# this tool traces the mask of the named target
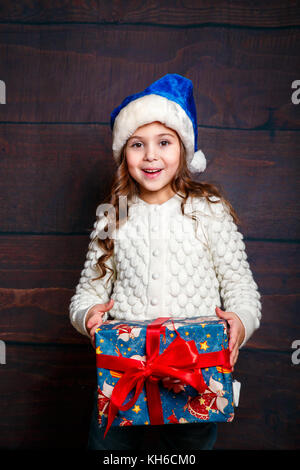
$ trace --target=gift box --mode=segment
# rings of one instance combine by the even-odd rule
[[[106,427],[106,434],[110,426],[164,424],[198,422],[228,422],[234,419],[234,406],[231,368],[229,363],[228,334],[226,321],[212,317],[199,317],[190,319],[160,318],[153,321],[129,321],[113,320],[100,326],[95,333],[96,359],[97,365],[98,405],[99,425]]]

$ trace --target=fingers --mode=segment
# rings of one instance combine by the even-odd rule
[[[91,328],[89,333],[91,337],[94,337],[95,332],[98,327],[102,324],[102,320],[100,325],[99,323],[96,324]]]
[[[238,342],[238,329],[235,323],[234,322],[229,320],[230,328],[229,341],[228,345],[230,353],[230,363],[232,367],[232,371],[237,359],[239,351]]]
[[[91,308],[88,312],[86,318],[86,327],[88,331],[94,326],[97,324],[99,325],[102,324],[102,318],[103,314],[112,308],[114,301],[115,300],[111,299],[109,301],[103,304],[98,304]]]
[[[90,334],[91,342],[94,348],[95,348],[95,332],[98,326],[101,326],[98,324],[93,327],[91,329],[89,333]]]
[[[102,308],[100,308],[100,312],[101,311],[105,312],[111,309],[113,305],[114,301],[115,300],[111,298],[109,301],[103,304],[102,303]]]
[[[234,370],[234,366],[237,360],[239,352],[239,345],[238,341],[239,337],[239,330],[235,321],[235,318],[233,312],[226,312],[222,311],[219,307],[216,307],[216,313],[220,318],[225,319],[228,321],[230,328],[229,339],[229,343],[228,345],[230,353],[230,364],[232,368],[232,370]]]
[[[94,348],[95,348],[95,339],[94,337],[96,329],[100,326],[103,322],[102,318],[105,313],[106,312],[112,308],[114,301],[115,300],[111,298],[109,301],[103,304],[98,304],[91,308],[88,313],[86,321],[86,328],[90,337],[91,343]]]
[[[95,332],[97,328],[98,327],[103,323],[102,318],[105,312],[101,312],[92,316],[88,321],[87,324],[87,328],[90,338],[92,345],[95,349]]]
[[[231,352],[233,348],[236,341],[237,334],[234,326],[234,322],[232,322],[233,317],[231,313],[232,312],[227,312],[222,310],[218,307],[216,307],[216,314],[222,319],[223,319],[227,320],[230,328],[229,341],[229,349]]]
[[[232,312],[227,312],[222,310],[218,307],[217,306],[215,310],[217,315],[221,318],[228,320],[232,318]]]
[[[105,312],[98,312],[93,315],[87,320],[86,325],[88,331],[91,336],[92,329],[94,329],[95,330],[97,325],[101,325],[102,323],[102,318]]]
[[[90,311],[93,314],[99,312],[103,312],[103,313],[111,309],[113,305],[114,301],[114,299],[110,299],[108,302],[102,304],[98,304],[91,308]]]
[[[239,349],[237,343],[230,354],[230,364],[232,368],[232,372],[234,370],[234,366],[237,361],[239,353]]]
[[[238,329],[235,323],[230,321],[229,323],[230,327],[229,342],[229,348],[230,352],[233,351],[234,347],[237,345],[238,339]]]

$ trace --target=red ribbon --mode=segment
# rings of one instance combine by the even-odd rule
[[[176,330],[177,338],[159,355],[160,339],[163,323],[170,317],[160,317],[147,326],[146,335],[146,361],[102,354],[97,355],[97,367],[125,373],[119,379],[112,392],[108,412],[108,418],[105,436],[119,410],[126,411],[134,405],[145,384],[149,415],[151,424],[164,424],[158,381],[164,377],[172,377],[178,379],[182,382],[191,386],[201,393],[207,388],[200,369],[215,366],[223,366],[231,370],[228,348],[216,352],[199,354],[194,340],[185,341]],[[135,389],[134,395],[128,402],[124,404],[129,393]]]

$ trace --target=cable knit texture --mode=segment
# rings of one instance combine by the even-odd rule
[[[242,347],[260,324],[261,314],[260,295],[248,263],[243,238],[224,203],[216,197],[211,197],[215,204],[209,203],[204,197],[188,198],[183,217],[180,205],[182,199],[178,194],[162,204],[150,204],[137,197],[128,202],[128,216],[125,224],[113,233],[115,247],[113,256],[106,262],[113,270],[113,277],[108,281],[110,271],[101,280],[93,281],[100,274],[95,265],[102,252],[94,238],[107,223],[106,218],[98,218],[94,224],[86,260],[80,279],[70,305],[70,316],[73,326],[83,334],[87,334],[85,326],[85,318],[88,311],[93,305],[106,302],[111,298],[115,299],[113,307],[109,312],[109,317],[125,320],[138,320],[151,319],[162,316],[184,317],[215,316],[215,306],[237,314],[244,325],[246,334]],[[192,213],[197,220],[191,220]]]

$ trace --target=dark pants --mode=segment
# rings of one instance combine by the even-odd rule
[[[143,451],[156,450],[173,450],[179,452],[183,450],[212,450],[215,443],[217,435],[217,427],[216,423],[196,423],[178,424],[134,426],[111,426],[105,438],[102,437],[106,429],[99,426],[97,412],[97,394],[95,394],[94,407],[90,427],[88,443],[88,450],[139,450]]]

